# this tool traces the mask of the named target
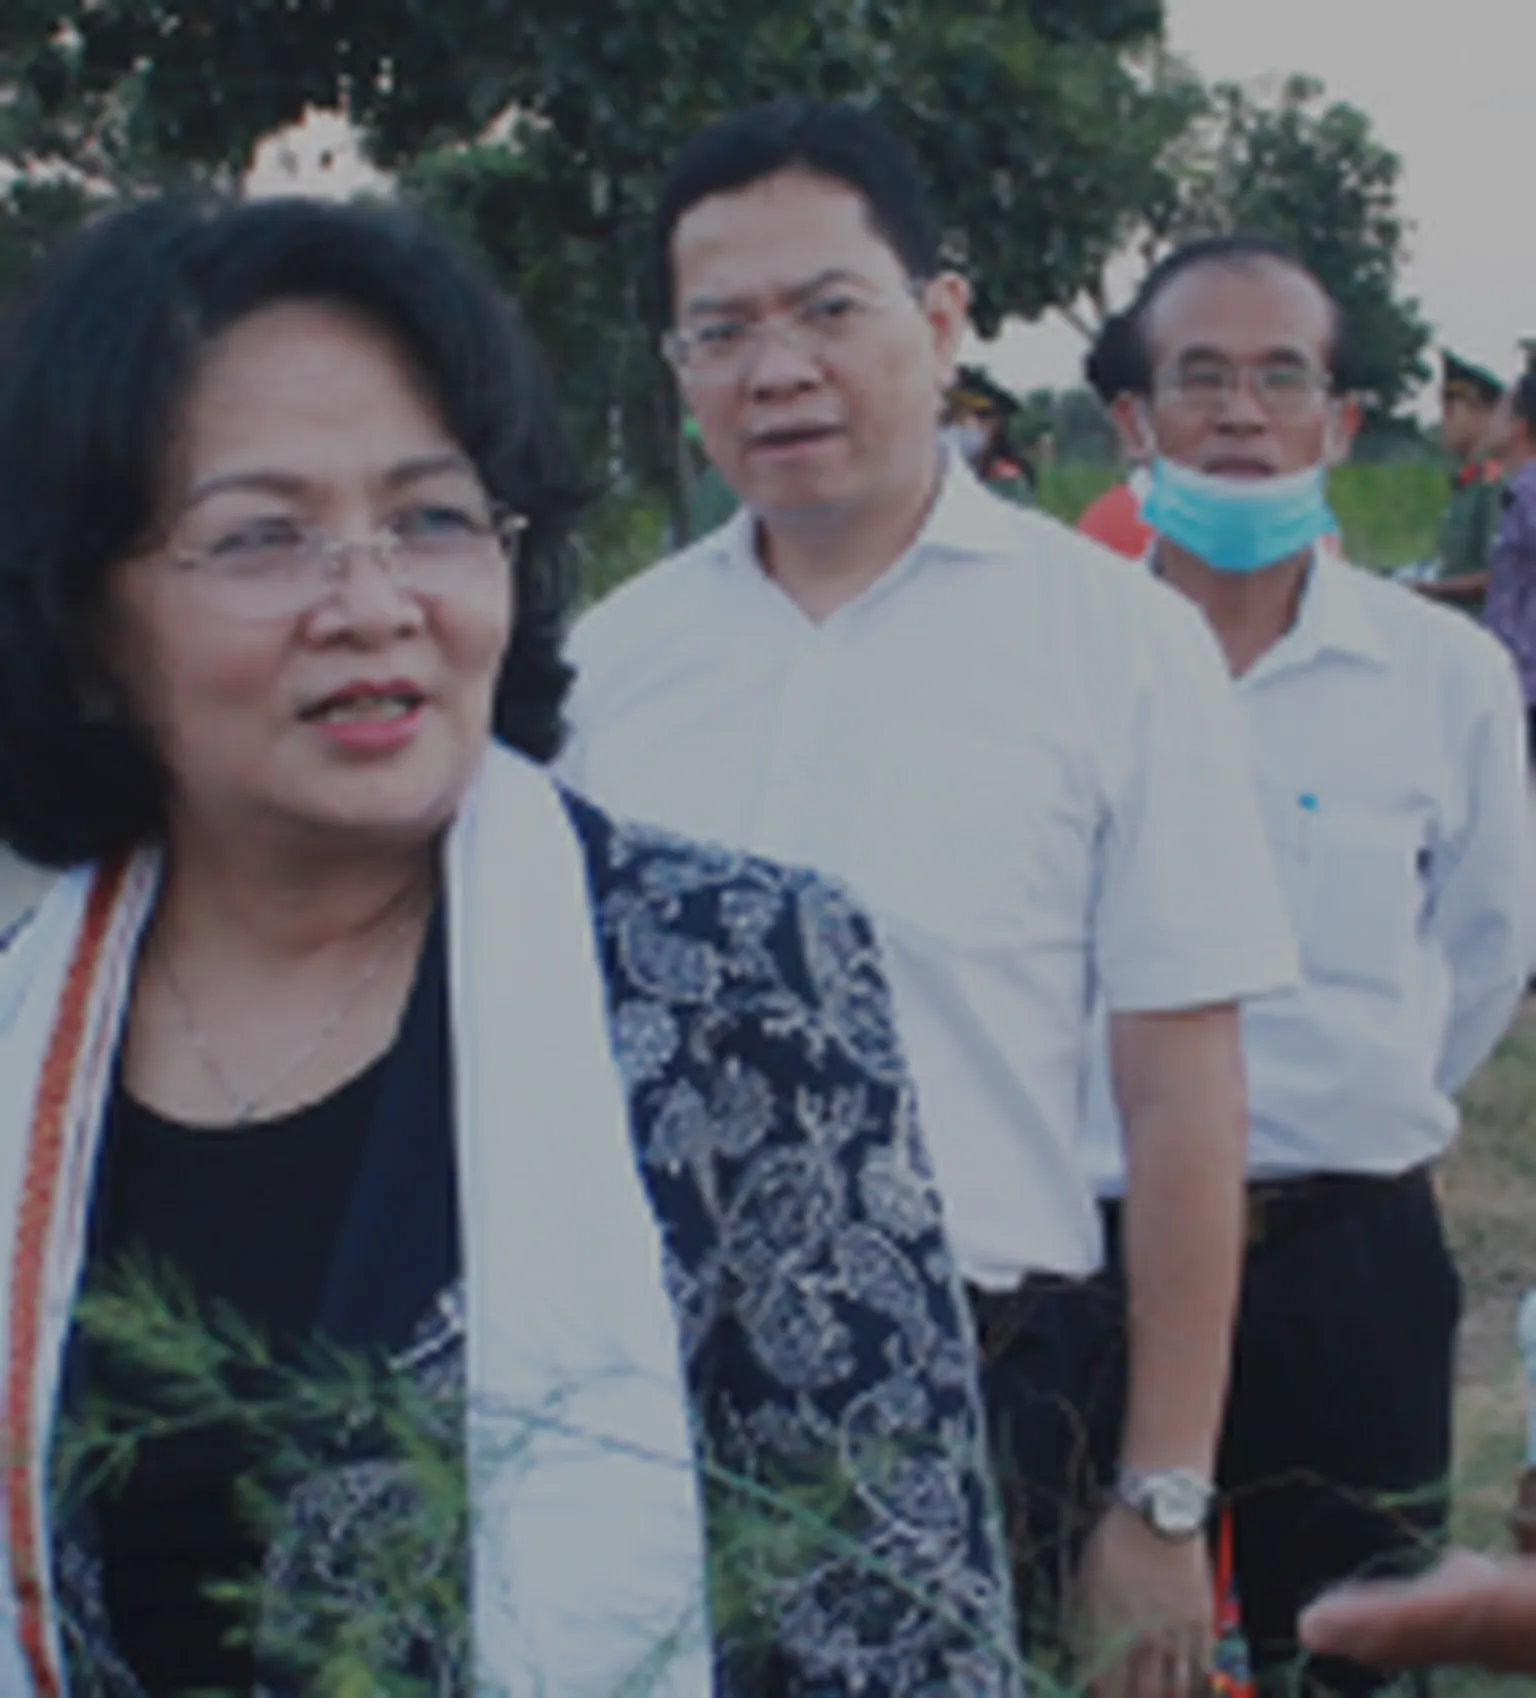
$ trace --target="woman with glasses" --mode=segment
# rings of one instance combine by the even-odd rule
[[[614,823],[548,782],[566,686],[564,541],[579,495],[545,372],[514,311],[469,268],[401,215],[292,202],[226,208],[151,203],[104,220],[58,263],[0,355],[0,842],[64,875],[0,963],[0,1212],[7,1248],[0,1316],[5,1432],[0,1691],[120,1695],[319,1690],[345,1665],[373,1691],[587,1694],[799,1691],[855,1678],[866,1692],[1010,1691],[1008,1611],[979,1458],[977,1398],[959,1300],[869,928],[838,892],[808,876]],[[739,1537],[750,1508],[776,1538]]]

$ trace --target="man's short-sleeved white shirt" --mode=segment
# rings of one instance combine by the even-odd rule
[[[1397,1174],[1441,1155],[1458,1128],[1455,1094],[1503,1033],[1524,986],[1532,955],[1523,704],[1508,653],[1464,615],[1347,563],[1325,548],[1314,559],[1295,624],[1233,687],[1246,719],[1261,813],[1299,945],[1304,980],[1291,990],[1243,1009],[1250,1118],[1249,1169],[1257,1180],[1331,1172]],[[1111,1194],[1123,1185],[1123,1149],[1102,1040],[1095,1044],[1085,1123],[1096,1185]]]
[[[1258,820],[1239,716],[1213,640],[1195,611],[1144,572],[1045,517],[994,498],[952,458],[928,522],[910,551],[858,598],[816,624],[761,569],[748,513],[625,585],[578,622],[570,649],[578,672],[560,777],[615,813],[812,867],[843,879],[875,916],[952,1239],[965,1276],[992,1289],[1013,1285],[1026,1271],[1091,1272],[1101,1247],[1079,1134],[1090,1010],[1097,994],[1115,1011],[1201,1006],[1264,992],[1295,979],[1294,948]]]

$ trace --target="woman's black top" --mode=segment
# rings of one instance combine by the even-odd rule
[[[377,1096],[382,1060],[328,1097],[285,1116],[233,1130],[195,1128],[169,1121],[116,1089],[111,1106],[89,1279],[132,1262],[169,1276],[193,1295],[204,1315],[223,1304],[260,1330],[281,1354],[309,1339]],[[236,1477],[262,1465],[237,1432],[208,1427],[142,1442],[125,1485],[102,1488],[93,1504],[100,1541],[104,1599],[118,1647],[151,1698],[203,1689],[248,1693],[255,1677],[251,1649],[222,1642],[239,1617],[205,1595],[210,1579],[248,1579],[260,1566],[264,1550],[237,1510]],[[89,1350],[85,1358],[88,1391],[106,1398],[132,1390]]]

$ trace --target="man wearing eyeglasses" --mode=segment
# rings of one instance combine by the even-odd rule
[[[1078,1587],[1104,1693],[1185,1698],[1210,1659],[1212,1606],[1203,1528],[1225,1373],[1238,1258],[1243,1097],[1235,1003],[1294,975],[1294,949],[1262,840],[1233,705],[1210,635],[1178,596],[1054,522],[987,493],[939,432],[966,320],[966,284],[939,266],[937,235],[912,163],[882,127],[851,107],[786,101],[736,114],[694,138],[672,167],[659,207],[656,293],[669,357],[712,459],[744,504],[728,525],[619,590],[577,627],[567,779],[626,814],[823,869],[846,880],[876,914],[950,1234],[972,1291],[1026,1629],[1050,1639],[1054,1577],[1081,1546],[1065,1509],[1083,1478],[1074,1400],[1101,1244],[1077,1134],[1093,992],[1112,1006],[1115,1076],[1134,1154],[1128,1235],[1135,1308],[1131,1395],[1118,1449],[1122,1492],[1096,1504]],[[731,1103],[677,1103],[678,1134],[725,1151],[741,1133]],[[784,1174],[785,1255],[792,1256],[796,1215],[818,1208],[815,1174]],[[850,1241],[845,1273],[905,1313],[906,1297]],[[859,1045],[860,1001],[850,985],[822,1042]],[[890,1499],[893,1537],[916,1537],[940,1506]],[[877,1217],[888,1188],[871,1172],[861,1206]],[[797,1339],[786,1315],[781,1368],[793,1374]]]
[[[1110,336],[1125,368],[1115,414],[1129,446],[1153,464],[1144,515],[1155,534],[1147,566],[1201,610],[1219,641],[1250,731],[1260,810],[1301,949],[1303,984],[1242,1011],[1249,1098],[1247,1256],[1219,1478],[1234,1511],[1236,1575],[1245,1628],[1258,1667],[1281,1682],[1295,1675],[1298,1613],[1328,1582],[1414,1560],[1445,1528],[1459,1280],[1442,1235],[1431,1172],[1457,1132],[1456,1094],[1502,1033],[1519,997],[1528,960],[1521,702],[1508,658],[1473,624],[1345,561],[1334,543],[1326,472],[1346,454],[1358,422],[1344,314],[1295,257],[1262,240],[1233,237],[1188,245],[1155,267]],[[1089,1140],[1105,1192],[1119,1194],[1136,1158],[1121,1136],[1107,1053],[1101,1049],[1088,1097]],[[1387,1675],[1337,1659],[1316,1665],[1302,1690],[1349,1694],[1375,1691]],[[1107,1207],[1113,1243],[1121,1206]]]

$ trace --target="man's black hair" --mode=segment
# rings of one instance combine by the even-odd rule
[[[335,304],[376,326],[408,358],[492,500],[528,517],[516,570],[516,621],[495,694],[493,730],[505,741],[541,761],[556,753],[570,671],[559,654],[569,594],[565,541],[580,503],[579,484],[541,356],[512,305],[443,242],[402,213],[294,200],[249,204],[159,199],[104,217],[59,255],[0,344],[0,840],[31,860],[55,866],[113,855],[159,837],[166,822],[166,777],[147,732],[123,712],[110,666],[98,643],[109,574],[157,535],[168,452],[188,389],[210,340],[261,308],[296,299]]]
[[[1344,394],[1358,387],[1348,316],[1292,247],[1259,234],[1240,233],[1191,241],[1168,254],[1147,273],[1129,307],[1107,318],[1084,362],[1086,380],[1106,406],[1123,393],[1150,397],[1153,384],[1152,358],[1145,327],[1158,299],[1177,278],[1202,266],[1239,267],[1263,261],[1287,266],[1313,281],[1327,300],[1334,320],[1329,353],[1329,370],[1333,391]]]
[[[651,309],[659,326],[670,326],[675,312],[672,240],[679,222],[693,207],[713,195],[734,193],[784,171],[802,171],[846,186],[863,198],[872,227],[897,255],[910,279],[926,282],[939,270],[939,230],[913,158],[882,122],[852,104],[785,97],[732,113],[694,135],[677,156],[663,185],[655,217],[651,283]]]
[[[1133,390],[1135,385],[1137,355],[1134,347],[1136,332],[1127,313],[1115,313],[1106,318],[1084,360],[1084,374],[1089,386],[1106,408],[1123,393]]]

